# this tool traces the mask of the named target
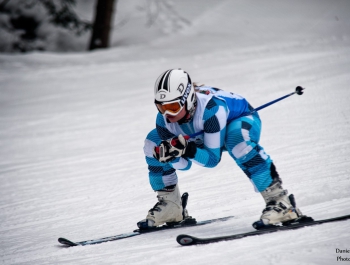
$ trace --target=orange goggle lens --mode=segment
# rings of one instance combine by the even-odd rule
[[[176,114],[182,109],[182,105],[181,107],[180,102],[174,102],[170,103],[166,103],[162,104],[156,103],[156,105],[159,111],[163,114],[167,111],[172,114]]]

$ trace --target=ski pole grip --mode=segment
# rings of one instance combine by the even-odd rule
[[[171,144],[174,146],[177,144],[178,140],[178,139],[179,138],[175,137],[171,140]],[[160,150],[159,146],[157,146],[155,147],[155,151],[158,155],[160,151],[158,150]],[[187,140],[191,138],[189,135],[184,135],[183,137]]]
[[[178,138],[179,137],[174,137],[173,139],[172,137],[171,144],[171,145],[176,146],[177,142],[179,141]],[[185,140],[191,139],[190,138],[190,136],[186,135],[183,136]]]

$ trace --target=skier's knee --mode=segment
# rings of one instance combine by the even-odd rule
[[[253,150],[253,147],[245,142],[242,142],[236,145],[232,148],[231,152],[234,158],[239,159],[247,155],[248,154]]]

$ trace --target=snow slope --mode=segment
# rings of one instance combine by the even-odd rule
[[[49,53],[35,53],[23,55],[0,55],[0,264],[278,264],[339,264],[338,256],[350,258],[350,254],[337,254],[336,249],[349,249],[350,221],[324,225],[196,247],[180,247],[174,240],[179,233],[188,233],[197,236],[210,236],[252,231],[251,223],[257,219],[264,206],[261,196],[253,191],[251,184],[226,153],[220,165],[211,170],[195,166],[189,172],[179,172],[180,190],[189,192],[189,210],[191,215],[201,220],[231,215],[236,217],[226,222],[192,228],[161,232],[93,246],[67,248],[59,246],[57,237],[66,237],[76,241],[129,232],[156,202],[155,194],[150,188],[142,150],[144,137],[154,126],[156,112],[152,97],[154,81],[164,69],[180,67],[187,70],[194,80],[244,95],[256,107],[293,91],[298,84],[307,88],[304,95],[289,98],[260,112],[263,122],[262,145],[274,160],[286,188],[296,196],[297,203],[303,212],[317,219],[349,214],[350,208],[350,92],[349,88],[350,80],[350,2],[345,0],[263,1],[209,1],[205,9],[201,1],[175,1],[178,12],[186,8],[185,16],[191,23],[176,33],[142,42],[132,43],[104,51],[65,54]],[[142,31],[134,34],[148,34]]]

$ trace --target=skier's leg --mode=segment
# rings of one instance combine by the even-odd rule
[[[155,128],[147,136],[144,147],[144,151],[149,171],[149,179],[151,186],[157,193],[158,202],[156,204],[153,208],[149,210],[145,220],[138,222],[138,226],[141,228],[145,228],[153,226],[158,226],[168,222],[177,222],[183,220],[183,211],[181,201],[181,197],[178,185],[177,186],[178,180],[176,170],[168,163],[162,163],[153,157],[153,150],[161,141],[161,140]]]
[[[300,210],[293,205],[287,195],[287,190],[283,190],[282,185],[281,187],[282,182],[269,155],[267,155],[259,144],[259,141],[261,129],[261,122],[259,116],[255,114],[238,119],[230,123],[227,127],[227,135],[225,140],[226,148],[231,156],[250,179],[255,187],[257,191],[261,193],[266,203],[266,207],[263,212],[261,219],[265,225],[270,224],[274,224],[291,220],[298,218],[301,214]]]
[[[261,192],[265,190],[273,181],[270,170],[272,163],[270,156],[265,153],[263,148],[259,144],[261,128],[261,121],[257,115],[249,115],[251,116],[246,116],[233,121],[227,125],[227,129],[225,142],[225,146],[231,156],[251,181],[257,191]]]

